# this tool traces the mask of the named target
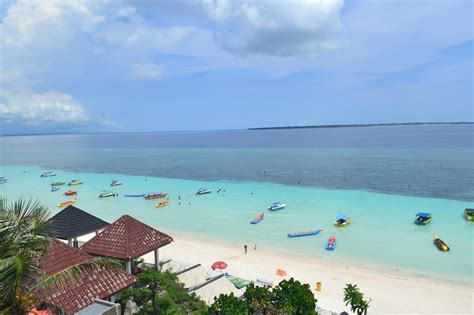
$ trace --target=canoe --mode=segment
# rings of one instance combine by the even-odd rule
[[[56,182],[52,182],[51,185],[52,186],[60,186],[65,184],[65,182],[57,181]]]
[[[150,200],[163,198],[167,196],[169,194],[167,193],[155,193],[153,194],[148,194],[144,196],[146,197],[144,197],[146,200]]]
[[[123,195],[126,197],[130,197],[141,198],[146,196],[146,194],[127,194]]]
[[[306,236],[315,235],[319,234],[322,230],[323,229],[318,229],[316,230],[309,230],[296,232],[288,233],[287,235],[292,238],[295,237],[299,237]]]
[[[329,238],[325,248],[327,250],[334,250],[336,247],[336,237],[333,235],[331,235],[330,238]]]
[[[73,190],[69,190],[65,192],[64,195],[67,196],[77,195],[77,191]]]
[[[71,205],[75,203],[77,199],[75,197],[74,199],[63,202],[58,204],[57,206],[61,208]]]
[[[51,192],[54,192],[59,190],[61,188],[52,186],[51,188]]]
[[[437,234],[435,234],[434,239],[434,245],[441,251],[442,251],[446,252],[450,250],[449,246],[443,241],[440,239],[439,238]]]
[[[115,193],[110,191],[105,191],[107,192],[103,192],[97,197],[101,198],[112,197],[116,195]]]
[[[158,207],[156,208],[167,206],[170,202],[170,200],[166,200],[161,202],[160,202],[155,205],[155,207]]]
[[[253,224],[257,224],[263,220],[264,218],[264,213],[261,213],[261,214],[254,218],[250,223]]]

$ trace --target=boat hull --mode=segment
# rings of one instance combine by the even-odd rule
[[[435,237],[433,243],[434,241],[434,245],[441,251],[446,252],[450,250],[449,246],[443,241],[437,237]]]
[[[299,232],[295,232],[289,233],[286,235],[291,238],[307,236],[315,235],[319,234],[322,230],[323,229],[320,229],[316,230],[311,230]]]
[[[124,197],[137,198],[142,198],[146,196],[146,194],[127,194],[123,196],[126,196]]]
[[[146,194],[144,198],[145,200],[149,200],[160,199],[165,197],[169,194],[167,193],[158,193],[160,194],[147,195]]]
[[[161,202],[155,205],[156,208],[159,208],[164,207],[168,205],[169,205],[170,201],[168,200]]]
[[[348,219],[343,222],[344,223],[340,223],[337,221],[335,221],[334,224],[336,227],[345,227],[350,224],[351,220],[349,217]]]
[[[333,235],[332,237],[330,237],[325,247],[326,250],[334,250],[336,247],[337,240],[336,239]]]
[[[264,215],[262,212],[262,214],[255,218],[249,223],[253,224],[257,224],[263,220],[264,219]]]

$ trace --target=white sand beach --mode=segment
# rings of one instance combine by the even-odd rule
[[[343,288],[346,283],[357,284],[367,297],[372,299],[370,306],[370,313],[375,314],[473,314],[474,308],[474,294],[473,285],[426,278],[414,275],[376,271],[353,266],[348,262],[344,264],[337,264],[319,261],[315,258],[284,254],[259,248],[255,251],[252,244],[249,248],[247,255],[243,253],[243,247],[200,240],[187,236],[180,236],[174,235],[175,242],[165,247],[160,250],[160,260],[171,259],[201,264],[207,268],[215,261],[222,260],[229,264],[226,271],[235,276],[251,280],[259,278],[271,280],[275,283],[284,278],[276,276],[276,270],[280,268],[285,270],[289,275],[285,278],[293,277],[305,283],[309,283],[318,300],[318,306],[328,310],[339,312],[349,310],[343,303]],[[322,291],[318,293],[315,289],[317,281],[322,282]],[[145,256],[146,261],[153,262],[152,254]]]

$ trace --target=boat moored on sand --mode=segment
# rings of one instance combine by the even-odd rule
[[[333,235],[331,235],[330,238],[329,238],[325,248],[327,250],[334,250],[336,247],[336,237]]]
[[[211,190],[210,190],[206,188],[200,188],[196,193],[196,195],[202,195],[211,193]]]
[[[416,214],[416,218],[417,217],[414,223],[418,225],[425,225],[431,222],[432,218],[430,213],[420,212]]]
[[[155,207],[158,208],[167,206],[170,202],[170,200],[168,199],[163,201],[162,201],[156,204]]]
[[[270,206],[269,208],[268,206],[268,210],[273,211],[275,211],[283,209],[286,207],[286,204],[284,204],[280,202],[276,201],[278,202],[273,202]]]
[[[61,208],[74,204],[77,200],[77,198],[74,198],[74,199],[63,202],[58,204],[58,207]]]
[[[118,186],[122,185],[122,182],[121,182],[117,180],[113,180],[110,185],[110,186],[115,187],[113,186]]]
[[[65,192],[64,195],[66,196],[70,196],[77,195],[77,191],[73,190],[69,190]]]
[[[315,235],[319,234],[322,230],[323,229],[317,229],[315,230],[311,230],[301,231],[289,233],[287,234],[289,238],[298,237],[306,236]]]
[[[163,193],[159,192],[161,193],[150,193],[145,195],[144,198],[144,199],[149,200],[158,199],[166,197],[169,194],[167,193]]]
[[[254,218],[250,223],[253,224],[257,224],[263,220],[264,218],[264,213],[261,213],[261,214]]]
[[[435,234],[434,239],[434,245],[441,251],[442,251],[446,252],[450,250],[449,246],[443,241],[439,238],[437,234]]]
[[[351,218],[349,217],[345,214],[341,214],[336,217],[336,221],[334,223],[335,226],[338,227],[344,227],[348,225],[351,221]]]
[[[54,172],[48,171],[50,172],[45,172],[40,175],[40,177],[50,177],[58,175]]]
[[[464,216],[467,221],[472,221],[470,222],[474,221],[474,209],[468,208],[466,208],[464,212]]]
[[[110,191],[102,191],[104,192],[100,193],[98,197],[100,198],[113,197],[117,195],[114,192]]]
[[[77,179],[75,179],[71,180],[68,184],[68,186],[72,186],[79,185],[83,184],[83,182]]]

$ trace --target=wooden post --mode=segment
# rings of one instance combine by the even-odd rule
[[[160,270],[159,259],[159,254],[158,250],[159,250],[158,248],[154,250],[155,266],[155,270],[158,271]]]

